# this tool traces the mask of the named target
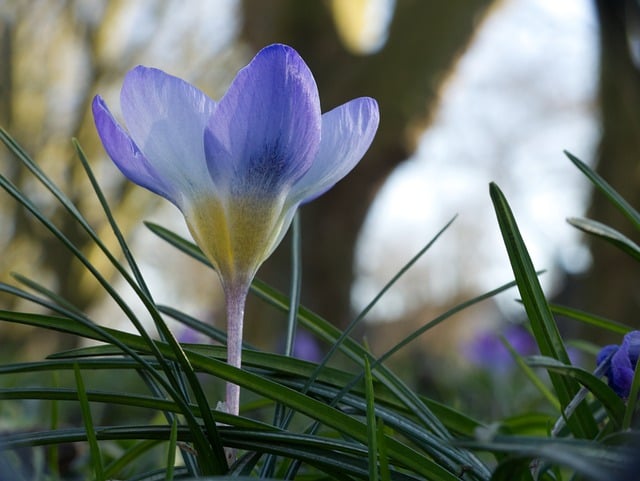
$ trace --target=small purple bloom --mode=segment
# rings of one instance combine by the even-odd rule
[[[92,105],[95,124],[105,149],[121,172],[133,182],[167,199],[179,208],[184,215],[191,234],[218,272],[223,285],[227,302],[228,334],[228,362],[240,368],[243,315],[246,295],[258,268],[279,244],[288,229],[297,208],[327,191],[353,169],[368,149],[378,128],[379,114],[376,101],[367,97],[357,98],[322,114],[316,83],[307,65],[294,49],[285,45],[275,44],[261,50],[247,66],[239,71],[223,98],[217,103],[192,85],[157,69],[139,66],[128,72],[124,80],[120,101],[125,128],[117,122],[100,95],[95,97]],[[238,413],[238,386],[228,385],[227,410]]]
[[[294,342],[292,356],[299,359],[317,363],[321,361],[323,357],[323,353],[318,341],[311,333],[303,329],[297,329]]]
[[[188,344],[197,344],[206,342],[207,337],[200,332],[188,326],[182,326],[176,336],[178,342]]]
[[[503,343],[499,333],[492,331],[482,333],[470,342],[466,347],[466,356],[472,363],[490,370],[495,370],[502,372],[511,368],[514,364],[512,355]],[[507,341],[519,354],[524,356],[536,353],[536,345],[534,339],[526,329],[519,325],[511,325],[505,329],[502,335]]]
[[[604,368],[603,374],[607,378],[609,386],[622,398],[628,398],[630,392],[635,370],[637,366],[640,353],[640,331],[631,331],[624,336],[623,341],[621,345],[608,345],[602,348],[598,354],[596,360],[597,365]]]

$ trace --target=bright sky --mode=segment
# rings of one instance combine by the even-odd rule
[[[441,107],[433,126],[424,134],[417,154],[393,174],[376,201],[361,237],[358,266],[359,277],[353,291],[354,303],[361,309],[396,271],[456,214],[460,215],[454,225],[398,286],[386,295],[372,317],[393,317],[421,301],[437,301],[460,290],[480,293],[513,279],[488,192],[488,182],[495,181],[507,196],[537,268],[552,268],[542,281],[549,293],[558,283],[556,263],[573,272],[586,268],[590,258],[577,233],[564,219],[584,213],[588,191],[584,179],[562,153],[565,149],[590,162],[599,136],[595,101],[597,68],[597,22],[590,0],[508,0],[487,20],[442,95]],[[503,295],[502,306],[514,305],[515,291]]]

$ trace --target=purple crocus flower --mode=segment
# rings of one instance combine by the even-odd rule
[[[135,183],[166,198],[181,210],[193,237],[217,270],[226,295],[228,324],[228,362],[240,368],[244,305],[249,286],[258,268],[282,240],[298,206],[321,195],[347,174],[361,159],[371,144],[379,123],[378,103],[370,98],[357,98],[322,115],[316,83],[308,67],[295,50],[285,45],[275,44],[262,49],[249,64],[239,72],[222,99],[217,103],[191,84],[156,69],[138,66],[126,75],[121,93],[121,110],[127,130],[116,121],[101,97],[96,96],[93,102],[93,114],[98,132],[106,151],[123,174]],[[239,389],[230,383],[227,389],[227,411],[238,413]]]
[[[631,331],[624,336],[623,341],[621,345],[608,345],[602,348],[598,354],[596,360],[597,366],[603,368],[603,374],[607,378],[609,386],[622,398],[628,399],[630,392],[635,370],[637,366],[640,353],[640,331]]]
[[[494,372],[503,373],[515,366],[514,360],[512,355],[504,344],[499,332],[491,331],[481,333],[465,346],[465,352],[467,359],[474,364]],[[523,356],[534,354],[537,350],[536,344],[532,335],[523,327],[519,325],[510,325],[502,332],[502,336],[513,348],[517,353]]]

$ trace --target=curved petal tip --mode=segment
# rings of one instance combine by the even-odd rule
[[[120,126],[111,113],[102,97],[95,95],[92,104],[92,110],[97,131],[99,136],[106,151],[121,172],[131,181],[153,192],[166,198],[175,204],[177,199],[173,188],[158,175],[135,143],[124,129]]]

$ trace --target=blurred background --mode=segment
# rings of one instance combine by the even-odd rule
[[[342,328],[373,298],[389,279],[457,213],[455,223],[367,317],[357,336],[363,336],[378,356],[415,329],[456,304],[513,279],[488,195],[488,182],[496,181],[511,203],[537,268],[548,270],[542,279],[549,296],[570,305],[637,326],[639,274],[621,253],[602,243],[590,244],[565,222],[566,217],[586,215],[611,225],[637,241],[637,235],[601,196],[591,196],[589,185],[562,153],[566,149],[592,165],[633,205],[640,206],[640,75],[640,5],[634,0],[317,0],[192,0],[3,0],[0,4],[0,125],[15,137],[74,201],[111,247],[118,249],[70,142],[71,137],[79,138],[158,303],[171,305],[224,328],[223,300],[214,274],[163,243],[141,224],[148,219],[188,236],[181,214],[170,204],[125,180],[106,156],[98,140],[88,106],[98,92],[119,116],[119,89],[126,71],[139,64],[157,67],[187,80],[218,100],[234,76],[262,46],[278,41],[295,47],[315,73],[324,112],[357,96],[372,96],[380,102],[381,126],[371,149],[353,173],[323,197],[302,208],[303,303]],[[106,324],[129,330],[119,311],[69,253],[3,191],[0,195],[0,281],[13,283],[12,271],[36,279]],[[444,358],[479,362],[473,342],[522,320],[514,289],[492,302],[487,302],[426,333],[403,352],[415,380],[427,382]],[[27,191],[107,275],[111,268],[64,213],[4,149],[0,150],[0,172]],[[0,330],[0,350],[27,360],[74,344],[75,340],[2,323]],[[247,312],[247,340],[264,348],[278,349],[284,336],[285,316],[252,300]],[[288,237],[258,276],[286,292],[290,281],[290,246]],[[0,295],[0,308],[34,310],[11,296]],[[570,336],[577,327],[570,324],[564,328]]]

